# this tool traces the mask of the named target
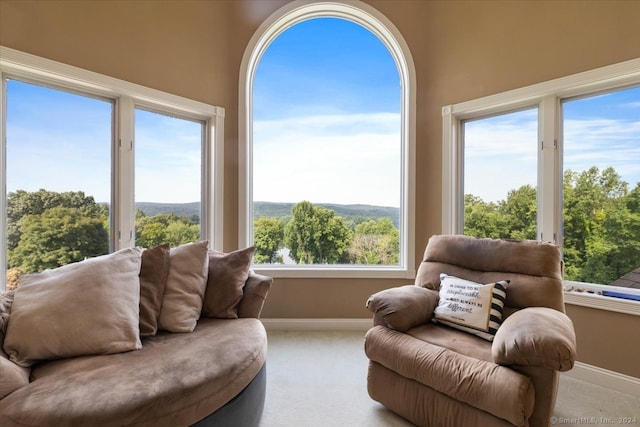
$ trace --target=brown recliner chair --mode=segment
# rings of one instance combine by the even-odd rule
[[[372,295],[366,305],[374,314],[374,327],[368,331],[365,341],[365,351],[369,359],[368,390],[370,397],[418,426],[548,426],[554,409],[559,371],[567,371],[573,367],[576,354],[575,335],[572,322],[564,313],[561,254],[557,246],[543,242],[482,239],[464,236],[438,235],[429,240],[414,284],[388,289]],[[475,307],[466,308],[465,303],[479,306],[483,304],[464,299],[469,296],[478,297],[479,293],[459,291],[466,283],[455,278],[486,284],[507,280],[502,323],[497,323],[497,332],[487,328],[475,335],[479,330],[476,326],[462,330],[467,312],[475,311]],[[492,318],[499,317],[499,292],[494,292]],[[452,286],[441,286],[441,274],[452,276]],[[447,325],[434,321],[435,316],[443,320],[453,311],[453,321]]]

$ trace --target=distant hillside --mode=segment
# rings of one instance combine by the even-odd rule
[[[185,216],[190,218],[194,216],[200,217],[200,202],[182,203],[161,203],[141,202],[136,204],[136,208],[142,211],[147,216],[151,216],[163,213],[174,213],[180,216]]]
[[[396,227],[399,227],[399,208],[357,204],[350,205],[332,204],[327,203],[325,204],[313,204],[335,211],[337,215],[346,218],[370,218],[377,219],[387,217],[391,219]],[[254,217],[258,218],[264,216],[278,218],[291,215],[291,211],[295,203],[263,202],[254,202]]]
[[[356,204],[351,205],[331,204],[316,204],[335,211],[336,215],[346,218],[371,218],[376,219],[386,217],[391,218],[395,226],[399,227],[399,208]],[[146,216],[152,216],[161,213],[175,213],[180,216],[188,216],[186,217],[200,216],[200,202],[184,203],[160,203],[142,202],[136,204],[136,208],[141,210]],[[254,202],[254,216],[257,218],[263,216],[277,218],[285,217],[291,215],[291,210],[295,203],[260,202]]]

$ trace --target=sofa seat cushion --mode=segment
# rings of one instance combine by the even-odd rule
[[[480,360],[422,340],[409,334],[396,331],[377,325],[366,334],[365,351],[369,359],[404,377],[415,381],[443,394],[519,426],[526,426],[534,408],[534,388],[529,378],[511,369],[484,360]]]
[[[88,356],[49,362],[34,366],[30,383],[0,401],[0,425],[59,426],[185,426],[193,424],[221,407],[246,387],[263,366],[266,358],[267,339],[264,328],[258,319],[201,319],[193,333],[180,334],[161,332],[155,336],[143,339],[142,350],[112,355]]]

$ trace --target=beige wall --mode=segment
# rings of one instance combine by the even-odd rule
[[[413,54],[417,78],[417,126],[416,257],[420,256],[429,236],[441,232],[441,107],[630,59],[640,57],[640,2],[624,1],[558,1],[550,2],[370,0],[366,1],[387,16],[401,32]],[[225,249],[237,248],[238,134],[238,79],[241,59],[248,41],[264,19],[287,2],[262,0],[157,1],[63,1],[0,0],[0,44],[55,60],[225,108]],[[372,292],[404,282],[396,280],[277,279],[264,311],[264,317],[361,318],[369,316],[363,304]],[[576,308],[569,310],[580,332],[582,361],[640,377],[629,359],[613,358],[599,346],[600,336],[591,332],[588,326],[602,315]],[[637,319],[604,313],[606,319],[615,319],[620,331],[637,330]],[[638,345],[620,336],[620,351],[638,355]]]
[[[578,346],[578,360],[583,363],[615,371],[627,375],[640,378],[640,344],[637,339],[640,328],[640,316],[607,311],[598,309],[574,305],[567,305],[567,313],[574,322]]]

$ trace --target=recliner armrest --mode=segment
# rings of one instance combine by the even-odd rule
[[[433,313],[438,302],[439,296],[437,291],[432,290],[413,285],[407,285],[384,290],[370,296],[365,306],[374,314],[374,324],[379,325],[383,325],[391,329],[404,332],[416,326],[426,323],[433,317]]]
[[[502,365],[514,365],[537,366],[560,371],[567,371],[573,368],[576,357],[576,339],[573,324],[569,317],[565,314],[556,310],[544,307],[529,307],[516,312],[504,320],[496,334],[492,346],[492,355],[495,363]]]

